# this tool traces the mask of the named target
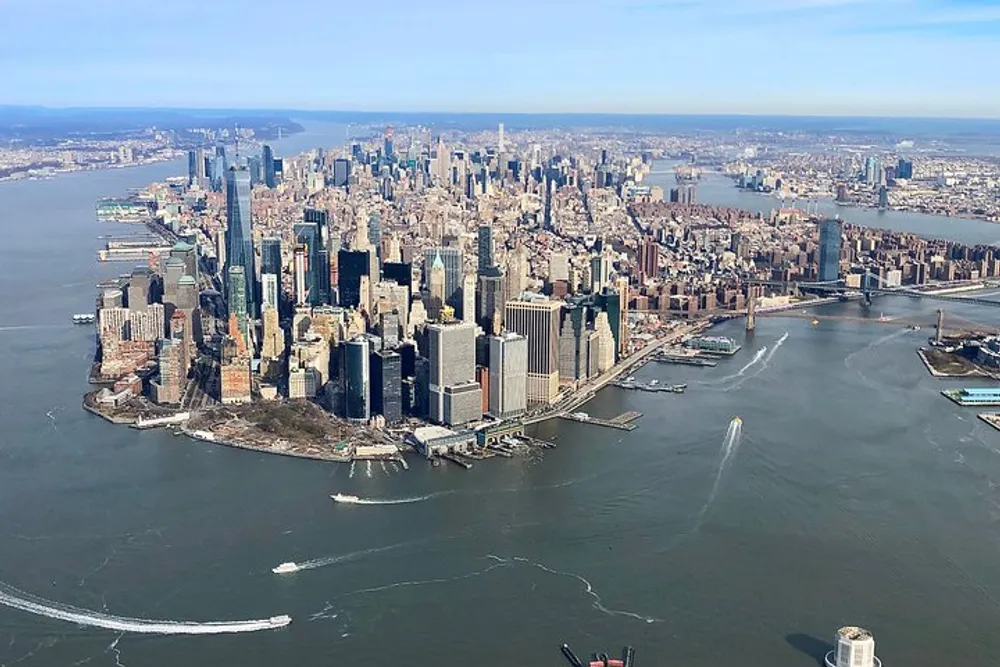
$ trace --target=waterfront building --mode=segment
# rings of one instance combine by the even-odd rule
[[[321,386],[317,371],[314,367],[296,365],[290,368],[288,375],[288,397],[291,399],[311,399],[316,396],[318,387]]]
[[[536,299],[524,301],[509,301],[506,305],[504,322],[507,329],[525,336],[528,342],[527,400],[531,404],[550,404],[556,399],[559,389],[559,315],[563,302],[551,300]]]
[[[527,408],[528,341],[526,337],[513,332],[507,332],[500,335],[488,337],[489,357],[489,371],[488,380],[489,384],[488,399],[489,414],[498,419],[510,419],[524,414]]]
[[[114,288],[103,290],[101,293],[100,309],[113,308],[120,308],[124,305],[123,292],[121,289]]]
[[[684,345],[693,349],[713,354],[733,355],[741,349],[741,346],[732,338],[717,336],[698,336],[690,339],[684,342]]]
[[[371,388],[372,392],[371,403],[373,414],[382,414],[387,424],[398,423],[402,418],[402,360],[401,355],[391,350],[382,349],[371,355]]]
[[[158,378],[151,383],[153,401],[158,404],[178,405],[181,401],[186,383],[186,377],[184,373],[185,359],[183,341],[170,338],[161,341],[158,357]]]
[[[875,645],[872,633],[862,627],[848,626],[839,629],[835,638],[835,649],[827,653],[825,657],[825,663],[827,667],[881,667],[881,662],[875,655]]]
[[[136,311],[143,310],[153,301],[154,281],[156,277],[155,273],[149,267],[137,267],[132,270],[128,281],[127,292],[127,307],[131,310]]]
[[[827,219],[819,222],[819,234],[818,281],[823,282],[839,280],[842,237],[843,230],[841,221],[837,219]]]
[[[364,336],[358,336],[345,342],[342,354],[343,368],[341,379],[344,385],[344,416],[351,421],[366,422],[371,418],[370,389],[371,378],[370,369],[370,348],[368,338]]]
[[[596,354],[597,358],[596,367],[597,374],[605,373],[613,367],[615,362],[615,352],[616,348],[607,311],[601,311],[596,314],[595,318],[596,346]],[[590,349],[588,353],[593,355],[593,349]],[[595,364],[589,364],[592,369]]]
[[[110,342],[118,342],[130,339],[130,309],[125,307],[105,307],[100,310],[98,314],[99,334],[103,344]]]
[[[461,322],[427,324],[426,329],[429,367],[428,378],[429,415],[432,420],[451,425],[466,423],[481,418],[481,390],[475,379],[476,358],[475,325]]]
[[[252,227],[249,172],[243,167],[234,167],[226,171],[226,213],[227,226],[225,240],[227,267],[242,266],[245,285],[243,293],[244,303],[242,309],[250,319],[256,318],[257,312],[255,285],[256,274],[254,249],[252,238]],[[234,310],[234,304],[230,303],[229,308]],[[230,274],[226,272],[227,279]]]
[[[129,338],[134,341],[153,342],[163,337],[165,332],[165,310],[162,304],[155,303],[148,305],[145,310],[129,311]]]
[[[251,392],[250,359],[240,350],[240,346],[236,340],[229,335],[223,338],[222,349],[222,356],[220,366],[220,399],[223,404],[237,404],[251,402]]]

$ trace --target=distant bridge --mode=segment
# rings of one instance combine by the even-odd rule
[[[854,289],[861,293],[869,303],[873,296],[900,296],[912,298],[927,299],[984,306],[1000,307],[1000,301],[978,297],[935,293],[910,287],[885,286],[884,279],[871,273],[862,274],[861,288],[847,288],[844,280],[803,282],[793,281],[750,281],[750,285],[759,285],[804,291],[828,293],[845,293],[849,290]],[[982,281],[983,288],[1000,286],[1000,282]],[[947,289],[948,283],[944,284],[927,286],[928,289]],[[964,280],[962,287],[967,284]]]

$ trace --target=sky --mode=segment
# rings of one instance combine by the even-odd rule
[[[685,113],[1000,117],[1000,0],[423,0],[168,0],[0,0],[0,104],[34,104],[50,106],[147,106],[402,111]]]

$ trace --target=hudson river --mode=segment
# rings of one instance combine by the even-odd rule
[[[79,407],[93,350],[93,329],[67,324],[70,314],[91,309],[95,283],[127,267],[97,264],[98,235],[120,230],[94,221],[94,201],[184,170],[178,164],[75,174],[49,181],[1,183],[0,306],[0,508],[0,580],[32,596],[36,611],[58,610],[81,623],[114,622],[142,628],[143,621],[236,621],[288,614],[295,620],[286,629],[208,636],[139,636],[24,612],[25,595],[0,586],[0,616],[0,663],[8,665],[221,665],[318,667],[343,662],[383,665],[559,665],[564,640],[582,654],[634,644],[639,665],[812,667],[840,625],[861,623],[874,631],[879,654],[887,665],[988,665],[1000,654],[1000,435],[937,393],[951,384],[930,378],[913,351],[930,333],[871,323],[763,318],[741,353],[711,369],[649,365],[638,376],[690,384],[686,395],[641,394],[608,388],[584,409],[602,417],[633,409],[646,413],[631,434],[561,421],[540,428],[560,446],[531,458],[491,461],[468,471],[411,460],[411,469],[326,464],[256,454],[110,425]],[[884,298],[868,311],[931,323],[937,303]],[[938,234],[973,241],[1000,239],[996,225],[940,220]],[[948,308],[981,323],[1000,321],[1000,308]],[[328,500],[335,491],[393,504],[341,505]],[[278,577],[269,570],[285,560],[308,564],[310,569]],[[855,303],[825,307],[823,313],[865,316]],[[725,438],[733,417],[743,419],[742,438]],[[744,339],[738,322],[717,330]]]

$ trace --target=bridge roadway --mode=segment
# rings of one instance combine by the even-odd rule
[[[1000,307],[1000,301],[975,297],[965,297],[931,291],[938,289],[948,289],[951,283],[926,285],[926,290],[904,287],[878,287],[867,290],[872,296],[903,296],[913,298],[923,298],[958,303],[965,303],[996,307]],[[846,289],[839,281],[809,282],[751,281],[754,285],[761,285],[783,287],[793,286],[802,289],[826,292],[841,292]],[[980,285],[984,288],[997,287],[1000,283],[993,281],[975,281],[975,285]],[[966,281],[956,281],[957,286],[972,286]],[[856,291],[862,291],[859,287]]]
[[[603,388],[620,376],[632,371],[638,366],[644,364],[648,357],[666,345],[679,343],[684,337],[702,332],[708,325],[708,321],[703,321],[694,326],[684,326],[666,338],[651,342],[617,364],[611,369],[567,396],[540,412],[531,413],[521,421],[525,425],[543,422],[572,412],[590,400]]]

